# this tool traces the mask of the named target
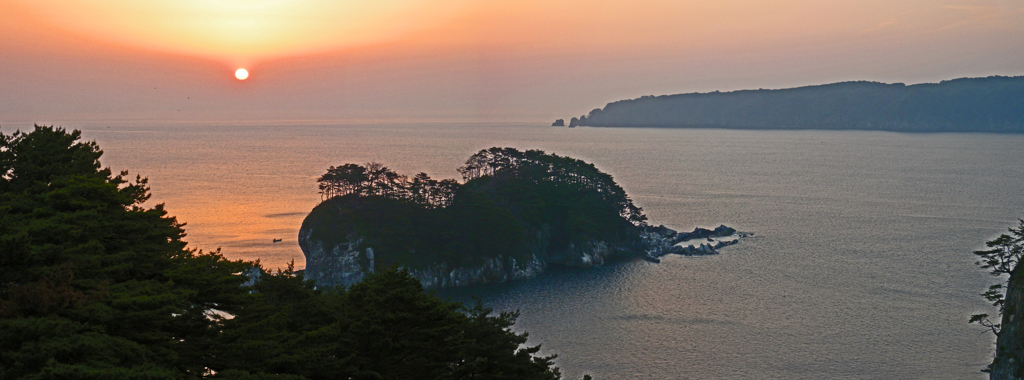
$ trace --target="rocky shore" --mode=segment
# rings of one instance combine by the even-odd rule
[[[662,225],[657,227],[648,227],[641,235],[645,249],[643,259],[654,262],[660,262],[660,257],[672,254],[688,256],[697,256],[718,254],[718,249],[738,243],[741,238],[751,237],[754,233],[739,232],[732,228],[722,225],[713,229],[697,228],[693,231],[688,233],[679,233]]]
[[[718,249],[738,243],[742,239],[753,235],[722,225],[713,229],[697,228],[691,232],[678,232],[664,226],[645,226],[640,235],[640,240],[631,246],[614,246],[602,241],[589,241],[583,244],[573,245],[563,252],[548,252],[541,248],[537,248],[528,255],[528,261],[507,256],[492,257],[479,265],[462,266],[439,262],[417,267],[407,267],[410,273],[422,283],[425,288],[444,288],[527,279],[535,277],[551,266],[578,267],[582,268],[599,266],[611,261],[640,258],[652,262],[660,262],[661,257],[671,254],[690,256],[718,255]],[[299,244],[306,258],[305,276],[320,286],[348,286],[362,280],[365,274],[377,269],[373,248],[366,245],[360,235],[350,234],[340,242],[333,244],[313,239],[313,230],[304,227],[299,234]],[[531,246],[543,248],[545,236],[539,233],[536,238],[538,242]]]

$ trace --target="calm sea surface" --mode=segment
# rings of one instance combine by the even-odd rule
[[[520,309],[518,329],[530,332],[532,344],[542,344],[546,353],[560,355],[558,363],[569,380],[588,372],[598,379],[984,379],[979,370],[990,360],[993,336],[965,322],[971,313],[989,310],[978,295],[995,279],[975,269],[972,252],[1024,216],[1024,135],[957,134],[904,134],[881,132],[764,131],[557,128],[521,124],[446,123],[255,126],[140,126],[74,125],[105,149],[104,164],[150,177],[155,202],[163,202],[186,226],[192,246],[206,250],[220,248],[230,258],[257,259],[270,268],[305,262],[295,239],[303,216],[320,200],[314,179],[330,165],[379,161],[401,173],[426,172],[435,178],[456,177],[455,168],[476,151],[493,146],[536,148],[585,160],[612,174],[655,223],[679,229],[725,224],[757,235],[708,258],[667,257],[659,264],[633,260],[590,270],[557,270],[534,280],[445,291],[442,295],[462,300],[474,293],[495,309]]]

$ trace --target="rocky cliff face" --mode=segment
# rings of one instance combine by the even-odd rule
[[[630,246],[615,246],[604,241],[595,240],[571,245],[563,252],[548,252],[546,243],[550,237],[545,230],[537,231],[529,246],[530,251],[528,261],[502,255],[484,260],[482,264],[470,266],[453,265],[445,262],[432,263],[425,266],[406,268],[427,288],[444,288],[534,278],[550,266],[587,267],[599,266],[614,260],[640,257],[657,263],[660,257],[668,254],[693,255],[705,255],[716,254],[718,248],[733,244],[750,234],[740,233],[723,225],[713,230],[697,229],[689,233],[680,233],[662,226],[644,228],[640,241]],[[359,235],[351,233],[336,243],[328,243],[315,239],[311,228],[303,227],[298,235],[299,244],[306,258],[305,276],[320,286],[347,286],[362,280],[365,274],[374,271],[373,248],[367,246]],[[700,243],[688,244],[695,241]]]
[[[316,282],[320,286],[328,287],[339,286],[347,286],[362,280],[365,273],[373,270],[372,262],[367,254],[372,255],[372,248],[362,246],[363,239],[351,233],[346,240],[339,244],[326,246],[324,242],[312,239],[312,229],[302,228],[297,239],[306,259],[305,277]]]
[[[553,255],[542,249],[538,249],[530,255],[529,261],[506,256],[498,256],[485,260],[482,264],[473,266],[462,266],[441,262],[430,264],[423,267],[409,267],[410,274],[419,279],[425,288],[442,288],[534,278],[550,265],[577,267],[591,267],[600,265],[631,252],[622,247],[615,249],[604,241],[590,241],[583,244],[571,245],[565,253]],[[312,238],[312,230],[304,228],[299,232],[299,244],[306,258],[305,276],[320,286],[347,286],[361,281],[366,273],[375,270],[372,258],[373,248],[366,246],[360,236],[352,234],[339,243],[331,245]],[[536,244],[538,248],[544,245]]]
[[[421,269],[411,269],[410,274],[421,282],[425,288],[442,288],[463,286],[472,284],[483,283],[503,282],[511,280],[529,279],[538,275],[547,267],[546,263],[535,256],[530,260],[525,262],[518,262],[513,258],[501,256],[487,260],[483,265],[469,267],[453,267],[446,263],[436,263]]]
[[[1002,318],[1001,327],[997,339],[996,356],[991,366],[991,380],[1024,380],[1024,266],[1018,263],[1012,273],[1008,284]]]

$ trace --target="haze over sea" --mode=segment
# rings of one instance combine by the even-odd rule
[[[404,175],[423,171],[435,178],[456,178],[455,168],[477,150],[495,146],[535,149],[580,158],[613,175],[654,223],[685,230],[725,224],[757,235],[712,257],[667,256],[659,265],[637,260],[586,270],[554,270],[534,280],[445,291],[440,294],[463,300],[477,293],[489,307],[522,311],[517,328],[531,333],[531,343],[543,343],[546,354],[559,353],[558,363],[569,380],[590,372],[597,379],[712,379],[821,378],[982,379],[980,371],[992,358],[993,336],[966,322],[970,314],[988,309],[979,294],[995,279],[974,268],[972,252],[1024,216],[1024,135],[968,134],[908,134],[854,131],[744,131],[701,129],[652,129],[556,128],[526,123],[411,123],[259,125],[120,125],[97,123],[65,126],[83,129],[85,139],[95,139],[104,151],[103,164],[149,177],[155,202],[165,202],[170,213],[186,223],[190,245],[207,250],[222,247],[228,258],[259,259],[269,268],[283,267],[292,258],[301,269],[304,260],[295,238],[304,215],[320,201],[315,180],[329,165],[378,161]]]

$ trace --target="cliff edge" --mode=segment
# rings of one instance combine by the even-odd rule
[[[996,355],[990,368],[991,372],[990,378],[994,380],[1019,380],[1024,379],[1024,266],[1018,263],[1013,271],[1008,282],[1003,310],[1001,328],[998,334],[996,344]]]

